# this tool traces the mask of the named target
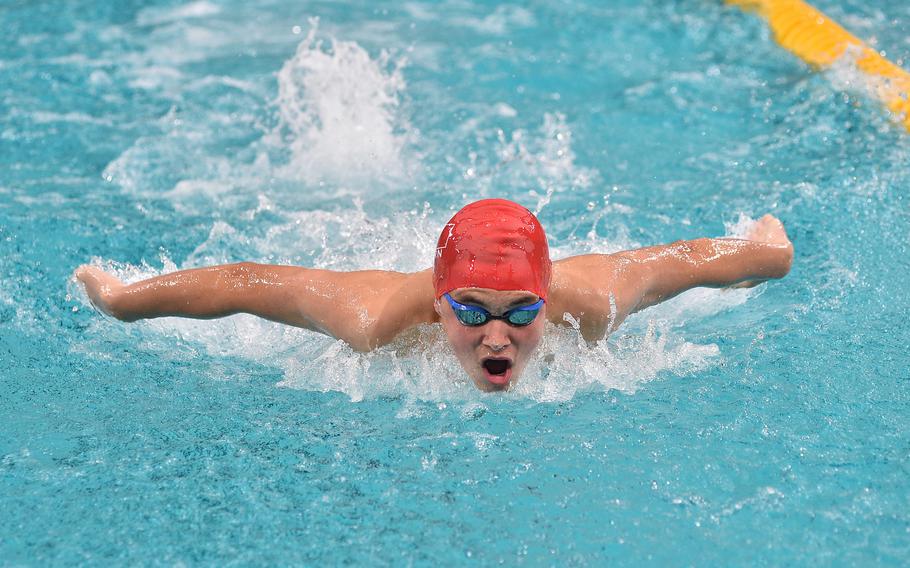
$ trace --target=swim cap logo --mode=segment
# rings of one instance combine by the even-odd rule
[[[452,237],[455,226],[455,223],[447,223],[444,227],[443,232],[445,236],[445,241],[439,246],[439,242],[436,250],[436,256],[441,258],[442,252],[448,245],[449,241]],[[445,228],[449,229],[447,233],[445,233]],[[442,241],[442,239],[439,240]]]

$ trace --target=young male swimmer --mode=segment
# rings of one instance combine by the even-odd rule
[[[747,287],[788,274],[794,250],[780,221],[768,214],[755,223],[745,239],[705,238],[608,254],[581,255],[551,262],[545,232],[536,217],[524,207],[504,199],[488,199],[469,204],[454,215],[444,227],[438,241],[433,269],[410,273],[373,270],[340,272],[291,266],[262,265],[248,262],[180,271],[127,285],[96,267],[83,264],[75,273],[96,307],[123,321],[169,316],[207,319],[245,313],[323,333],[345,341],[356,350],[367,351],[388,343],[405,330],[420,324],[440,322],[463,368],[481,391],[507,390],[518,379],[542,338],[546,321],[567,326],[565,314],[572,315],[586,341],[597,341],[612,332],[629,315],[695,287]]]

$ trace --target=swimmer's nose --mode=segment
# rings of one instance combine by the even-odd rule
[[[483,340],[483,345],[495,352],[501,351],[511,344],[507,331],[509,331],[505,323],[500,321],[492,321],[485,326],[485,334]]]

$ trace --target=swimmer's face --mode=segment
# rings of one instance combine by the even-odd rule
[[[466,326],[459,322],[448,302],[443,298],[436,302],[436,309],[449,340],[460,363],[479,389],[488,392],[506,390],[516,382],[542,338],[546,317],[544,305],[533,322],[525,326],[514,326],[502,320],[491,320],[480,326]],[[480,288],[460,288],[450,292],[451,297],[459,303],[480,307],[497,316],[514,308],[533,304],[539,300],[537,295],[524,291],[502,291]]]

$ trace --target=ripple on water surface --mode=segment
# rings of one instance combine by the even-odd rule
[[[0,224],[0,424],[0,497],[7,522],[0,527],[0,557],[16,562],[64,561],[301,563],[384,562],[576,563],[779,564],[798,563],[901,564],[910,550],[907,479],[907,239],[908,138],[873,102],[849,63],[816,75],[771,41],[759,19],[716,3],[683,2],[569,3],[537,5],[232,2],[173,4],[21,4],[0,11],[0,107]],[[125,324],[94,314],[78,287],[63,288],[74,267],[90,259],[130,281],[183,268],[247,260],[347,269],[421,270],[429,266],[438,230],[453,211],[471,199],[509,196],[540,214],[556,258],[706,235],[741,234],[748,219],[770,211],[783,219],[796,244],[796,263],[787,279],[751,290],[696,291],[632,317],[608,341],[585,345],[572,327],[550,327],[535,360],[513,392],[493,397],[474,391],[436,326],[422,327],[392,346],[364,356],[320,335],[243,316],[208,322],[171,319]],[[909,60],[904,39],[910,13],[897,3],[818,3],[895,60]]]

